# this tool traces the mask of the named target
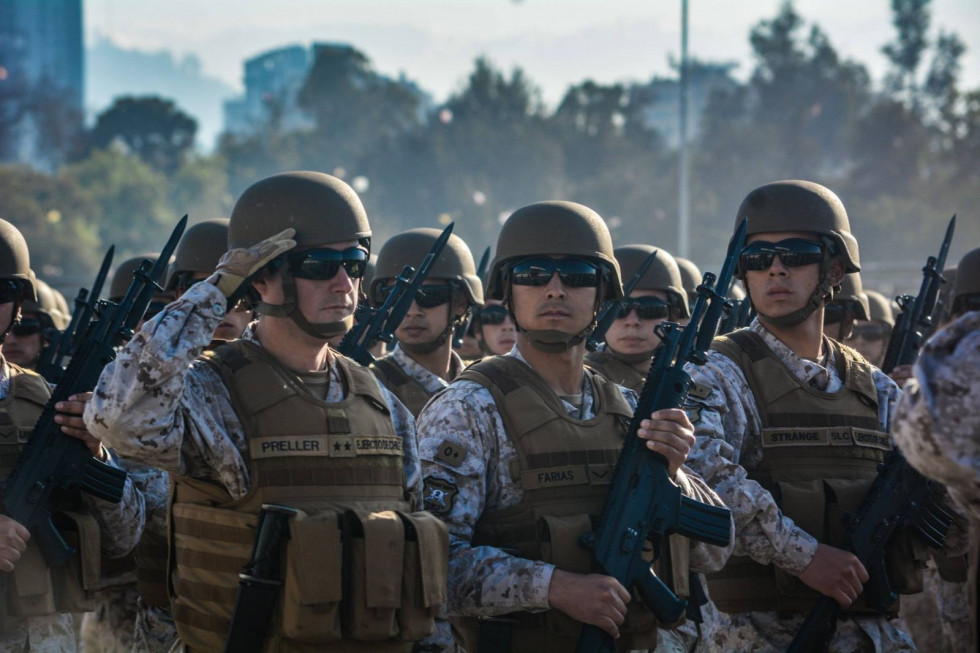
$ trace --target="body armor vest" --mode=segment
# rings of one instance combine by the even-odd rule
[[[595,417],[579,421],[568,416],[560,399],[529,366],[512,357],[496,356],[470,366],[456,378],[477,382],[491,391],[509,438],[517,450],[518,459],[509,472],[524,487],[522,502],[509,508],[485,511],[475,526],[472,545],[515,549],[520,557],[548,562],[565,571],[592,573],[591,554],[577,543],[579,536],[592,530],[592,520],[600,513],[633,411],[617,386],[600,375],[585,369],[595,397]],[[511,650],[517,653],[573,650],[582,625],[554,609],[543,613],[514,613],[504,619],[514,618]],[[635,596],[617,646],[624,649],[653,648],[656,642],[656,626],[653,616]],[[470,650],[477,650],[479,621],[473,618],[453,620]]]
[[[379,381],[401,401],[415,417],[419,415],[431,396],[429,392],[415,379],[405,372],[399,364],[393,360],[386,358],[382,358],[375,361],[370,368]]]
[[[101,583],[101,543],[98,522],[81,506],[81,498],[75,493],[67,497],[63,509],[54,515],[55,522],[65,541],[77,551],[64,566],[48,568],[36,542],[30,541],[6,584],[6,596],[0,596],[0,622],[5,614],[18,617],[31,617],[58,613],[87,611],[95,608]],[[0,479],[6,479],[17,461],[51,395],[47,382],[36,373],[8,363],[10,374],[9,392],[0,402]]]
[[[843,513],[857,510],[877,474],[877,467],[891,447],[890,436],[879,427],[877,392],[872,378],[873,367],[855,351],[831,340],[843,388],[834,394],[821,391],[800,382],[755,332],[744,329],[716,338],[711,347],[739,364],[753,393],[761,420],[762,458],[756,466],[746,467],[749,478],[758,482],[774,496],[782,512],[819,541],[842,549],[844,545]],[[821,595],[798,579],[772,565],[761,565],[748,557],[732,556],[722,571],[708,576],[709,594],[720,610],[727,612],[776,611],[791,613],[807,613]],[[895,591],[906,593],[921,591],[921,573],[915,567],[911,540],[901,536],[888,560],[889,578]],[[847,612],[870,613],[861,595]]]
[[[260,505],[275,502],[298,509],[298,515],[290,520],[278,613],[269,631],[272,651],[409,651],[411,642],[431,634],[434,616],[445,599],[448,538],[444,524],[426,512],[410,513],[411,497],[406,496],[402,439],[395,433],[381,389],[369,371],[342,357],[337,362],[347,394],[344,400],[330,404],[314,397],[295,375],[254,344],[238,340],[204,355],[221,373],[248,439],[251,487],[247,494],[236,501],[214,484],[184,477],[175,478],[170,522],[173,610],[181,640],[193,650],[221,650],[228,634],[240,573],[251,556]]]
[[[599,372],[608,379],[635,392],[640,393],[645,380],[645,376],[628,363],[618,358],[607,348],[606,350],[590,352],[585,356],[585,364]]]

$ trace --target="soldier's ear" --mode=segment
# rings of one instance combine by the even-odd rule
[[[845,275],[846,268],[846,264],[842,256],[836,255],[831,258],[827,276],[828,285],[832,287],[838,287],[841,285]]]

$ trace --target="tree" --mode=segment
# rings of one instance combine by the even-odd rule
[[[181,165],[193,146],[197,128],[197,121],[179,109],[173,101],[155,96],[138,97],[128,96],[117,99],[111,107],[98,116],[96,123],[89,136],[91,148],[104,149],[120,144],[126,152],[131,152],[155,169],[169,175],[174,173]]]
[[[903,95],[906,102],[910,107],[917,108],[920,100],[921,89],[917,80],[917,72],[928,44],[927,36],[930,20],[929,5],[932,0],[892,0],[891,5],[893,16],[892,22],[897,31],[896,40],[882,47],[882,51],[891,62],[892,68],[885,81],[886,89],[896,95]]]

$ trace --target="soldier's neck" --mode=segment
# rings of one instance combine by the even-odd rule
[[[581,343],[562,353],[546,353],[534,348],[524,334],[519,334],[517,344],[520,352],[528,363],[544,380],[553,391],[560,396],[573,395],[581,392],[584,375],[585,342]]]
[[[278,318],[263,315],[256,326],[255,333],[264,350],[274,357],[287,368],[297,372],[310,372],[324,370],[329,362],[330,354],[329,346],[326,341],[312,337],[304,332],[288,318]]]
[[[791,327],[777,327],[767,322],[764,318],[760,317],[763,326],[801,358],[812,360],[819,360],[824,356],[823,345],[823,310],[817,310],[802,323]]]
[[[419,354],[403,350],[409,357],[431,373],[439,377],[448,382],[452,380],[450,377],[451,365],[451,339],[447,339],[448,340],[436,350],[426,354]]]

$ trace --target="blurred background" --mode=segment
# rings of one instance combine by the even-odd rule
[[[538,199],[568,199],[590,205],[606,218],[617,244],[647,242],[717,270],[741,199],[754,187],[775,179],[804,178],[826,184],[844,200],[861,247],[864,286],[889,294],[917,291],[926,255],[935,254],[950,215],[959,214],[949,265],[980,241],[980,8],[975,0],[756,0],[738,3],[724,0],[281,0],[0,0],[0,216],[15,223],[28,239],[36,272],[67,295],[90,282],[106,248],[115,243],[117,261],[142,251],[157,251],[178,217],[188,212],[192,222],[229,215],[236,195],[259,177],[289,169],[315,169],[341,176],[360,193],[379,242],[403,229],[452,222],[475,253],[494,243],[500,224],[512,210]]]

